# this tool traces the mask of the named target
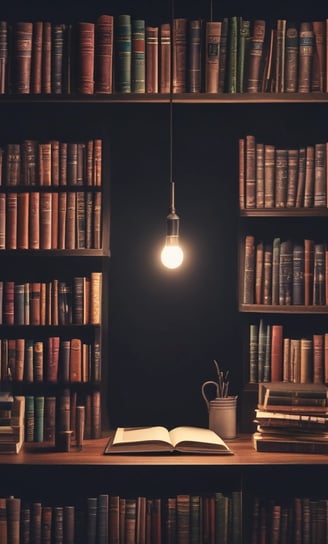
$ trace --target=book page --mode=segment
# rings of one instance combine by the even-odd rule
[[[113,441],[113,445],[120,444],[124,444],[146,442],[165,442],[171,444],[170,440],[170,436],[168,431],[165,427],[159,426],[152,427],[132,427],[130,428],[118,427]]]
[[[177,427],[171,430],[169,434],[170,434],[171,441],[174,447],[178,444],[182,442],[192,442],[200,444],[222,446],[223,449],[226,449],[226,445],[224,441],[213,431],[209,429],[205,428],[194,427],[186,426],[185,427],[181,426],[182,427]]]

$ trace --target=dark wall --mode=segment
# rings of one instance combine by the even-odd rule
[[[231,393],[240,393],[243,374],[240,316],[237,308],[238,192],[238,138],[253,132],[261,141],[292,145],[316,141],[327,136],[325,118],[319,105],[307,105],[309,125],[302,105],[221,105],[189,104],[173,105],[173,176],[176,183],[176,206],[181,218],[181,237],[186,253],[185,264],[178,271],[165,271],[159,263],[159,254],[165,233],[165,223],[169,202],[169,108],[167,104],[77,104],[51,105],[40,104],[32,108],[9,105],[0,127],[1,140],[12,141],[16,138],[56,138],[101,137],[106,141],[109,169],[105,183],[111,183],[111,253],[108,298],[102,302],[109,305],[108,341],[109,351],[104,363],[108,368],[108,412],[110,425],[183,424],[207,424],[207,416],[200,390],[203,381],[215,377],[214,359],[231,372]],[[98,14],[127,12],[155,23],[170,19],[170,3],[125,1],[112,7],[101,0],[95,3],[66,2],[44,3],[41,7],[33,2],[9,3],[2,7],[2,18],[11,20],[34,19],[68,21],[82,19],[94,20]],[[234,14],[261,17],[281,16],[303,18],[302,9],[297,2],[285,4],[253,2],[246,13],[244,3],[226,2],[213,4],[214,15],[220,18]],[[176,1],[175,14],[180,16],[209,18],[211,3]],[[311,4],[312,18],[325,16],[321,2]]]

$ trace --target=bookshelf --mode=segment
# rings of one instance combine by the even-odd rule
[[[327,475],[326,456],[256,453],[247,434],[253,430],[252,420],[257,391],[256,383],[249,384],[248,336],[250,323],[261,318],[271,323],[283,323],[289,334],[310,328],[324,332],[326,306],[272,306],[241,304],[239,294],[241,290],[240,264],[242,257],[242,238],[250,230],[272,238],[276,229],[282,232],[302,232],[303,238],[326,229],[327,209],[275,210],[238,210],[238,139],[253,132],[260,142],[271,141],[286,147],[327,140],[325,115],[328,99],[326,92],[294,93],[179,93],[172,96],[174,119],[174,174],[181,225],[181,236],[186,248],[186,266],[180,273],[170,277],[155,263],[164,234],[169,171],[169,93],[115,93],[107,95],[54,94],[0,95],[0,145],[31,139],[39,141],[55,140],[73,142],[100,138],[103,143],[102,212],[102,241],[100,247],[83,249],[7,249],[0,254],[4,280],[32,282],[36,273],[43,281],[88,276],[94,271],[102,273],[102,316],[100,324],[39,325],[0,325],[0,338],[30,338],[43,341],[52,336],[68,339],[78,337],[91,344],[99,336],[101,340],[102,376],[100,383],[73,384],[69,387],[83,397],[94,389],[101,392],[102,438],[86,440],[82,450],[64,453],[49,451],[48,445],[26,444],[23,453],[15,457],[1,455],[0,462],[3,495],[55,505],[75,505],[78,517],[87,498],[113,492],[128,497],[145,494],[166,496],[172,494],[242,493],[242,542],[249,542],[252,529],[254,497],[284,501],[294,496],[327,498],[322,483]],[[110,429],[120,425],[151,425],[161,423],[168,427],[185,424],[207,426],[207,416],[200,389],[202,383],[210,377],[213,358],[230,371],[232,392],[239,395],[239,438],[231,444],[236,453],[231,459],[188,457],[116,457],[109,460],[102,452]],[[10,21],[37,20],[74,23],[78,20],[93,21],[99,14],[108,12],[108,6],[100,0],[95,5],[81,6],[73,2],[40,8],[32,0],[26,8],[15,3],[4,5],[2,19]],[[126,0],[125,12],[158,24],[170,19],[170,6],[159,15],[157,6],[147,2],[132,3]],[[300,8],[276,4],[274,13],[253,1],[244,17],[263,16],[271,25],[282,12],[290,20]],[[55,395],[64,384],[29,383],[13,383],[16,393]],[[176,16],[209,19],[209,7],[176,0]],[[245,6],[226,2],[215,8],[218,17],[242,14]],[[299,19],[326,19],[323,7],[314,7],[311,15],[299,14]],[[115,17],[122,13],[120,4],[115,2],[112,9]],[[16,189],[2,187],[0,192],[13,193]],[[68,483],[64,489],[56,484],[60,479]],[[295,480],[303,483],[295,488]]]

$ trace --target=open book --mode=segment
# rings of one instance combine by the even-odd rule
[[[233,452],[221,438],[213,431],[209,429],[189,426],[176,427],[170,431],[162,426],[154,426],[150,427],[138,427],[118,428],[108,442],[104,451],[105,454],[127,453],[176,452],[204,454],[233,454]]]

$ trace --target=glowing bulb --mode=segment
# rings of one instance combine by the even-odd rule
[[[179,241],[177,236],[167,236],[166,239],[165,245],[161,253],[161,260],[163,265],[169,269],[173,269],[177,268],[182,264],[184,256],[182,249],[179,245]]]

